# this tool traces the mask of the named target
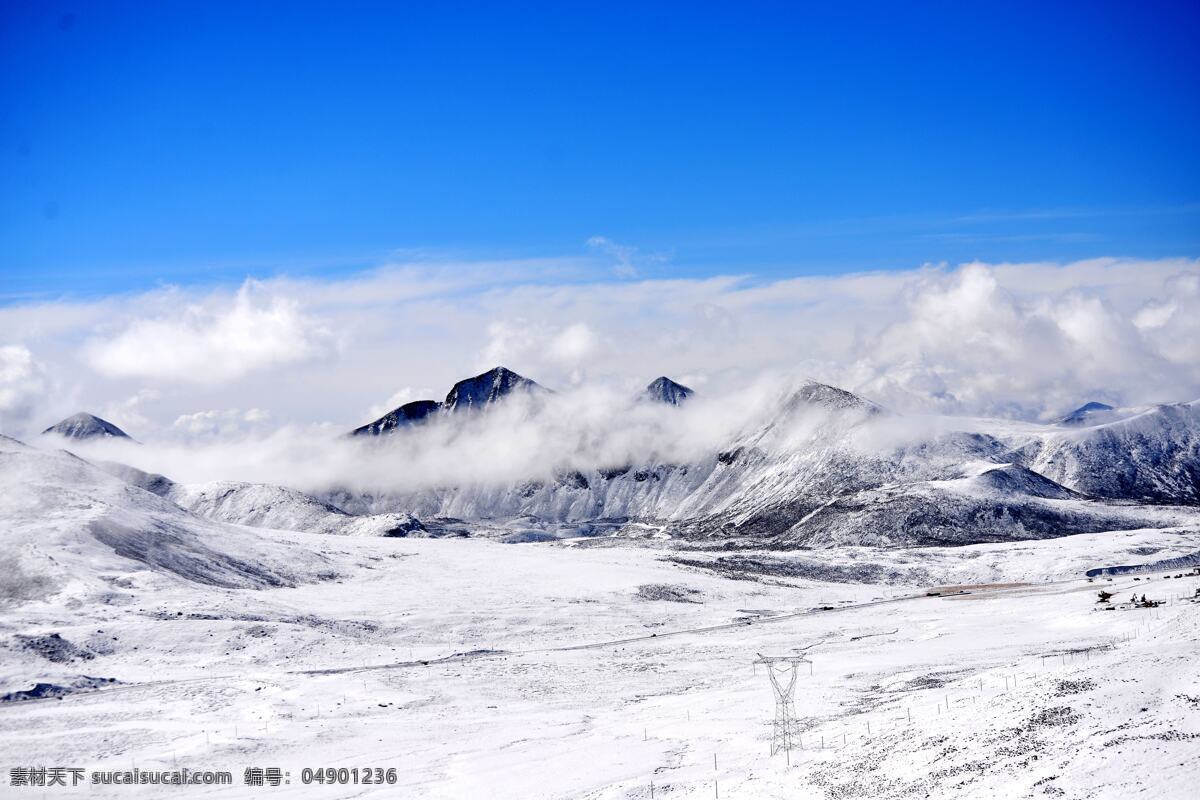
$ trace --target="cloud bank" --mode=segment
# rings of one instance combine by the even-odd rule
[[[0,346],[0,420],[19,423],[26,423],[35,412],[41,400],[45,396],[47,387],[29,349],[22,345],[14,344]]]
[[[515,395],[485,412],[435,418],[385,437],[348,437],[328,427],[254,427],[262,412],[206,412],[180,417],[174,424],[193,436],[166,438],[143,444],[117,439],[59,443],[86,457],[129,464],[186,483],[233,480],[285,485],[313,493],[346,488],[358,493],[382,494],[466,486],[493,487],[552,480],[570,472],[620,468],[651,463],[696,463],[753,434],[753,446],[770,451],[796,448],[811,439],[828,436],[831,426],[847,417],[858,420],[865,414],[801,406],[788,409],[786,401],[804,381],[766,376],[726,395],[694,397],[681,407],[649,402],[611,388],[586,386],[550,394]],[[929,432],[928,424],[908,417],[883,415],[865,440],[842,442],[874,449]]]
[[[260,283],[248,280],[230,300],[193,301],[180,296],[180,308],[166,309],[162,315],[132,318],[113,333],[96,335],[85,348],[89,364],[102,375],[190,383],[222,383],[262,369],[307,359],[323,351],[329,333],[319,322],[300,313],[298,300],[275,293]]]
[[[976,264],[767,281],[746,276],[669,280],[596,278],[574,261],[398,264],[334,280],[279,278],[225,288],[169,288],[142,294],[0,307],[0,432],[23,437],[77,410],[106,414],[140,440],[194,440],[283,427],[339,432],[371,420],[392,400],[441,397],[453,382],[501,363],[554,389],[589,387],[626,395],[663,373],[710,395],[731,394],[767,375],[804,375],[849,389],[899,411],[1046,418],[1092,400],[1128,405],[1200,398],[1200,261],[1101,259],[1076,263]],[[263,418],[247,422],[246,408]]]

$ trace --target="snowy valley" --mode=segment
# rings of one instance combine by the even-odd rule
[[[1051,423],[948,417],[909,418],[838,388],[792,381],[714,432],[697,454],[662,443],[712,419],[703,394],[662,377],[618,408],[647,449],[637,461],[579,421],[569,453],[595,453],[574,462],[546,444],[538,470],[448,483],[440,474],[423,484],[371,479],[292,486],[233,479],[189,483],[155,469],[155,449],[99,418],[78,414],[31,443],[0,437],[0,518],[5,544],[0,582],[0,749],[26,762],[110,769],[226,769],[236,786],[187,786],[185,796],[637,798],[1187,797],[1200,776],[1200,403],[1081,410]],[[366,470],[432,447],[470,448],[486,461],[495,430],[562,426],[555,404],[579,402],[500,367],[455,385],[444,400],[409,403],[329,444]],[[774,699],[759,655],[806,655],[794,694],[801,736],[794,749],[772,755]],[[395,768],[395,785],[304,783],[303,768]],[[244,785],[242,769],[279,767],[279,787]],[[90,787],[94,797],[156,796],[155,787]]]

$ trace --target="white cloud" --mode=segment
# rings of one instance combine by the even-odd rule
[[[242,417],[245,422],[253,424],[262,423],[268,421],[271,417],[270,412],[256,408],[251,408],[243,413]]]
[[[173,427],[190,438],[199,437],[227,437],[252,431],[270,420],[271,416],[269,412],[256,408],[244,410],[234,408],[202,411],[181,415],[174,420]]]
[[[491,322],[487,329],[488,341],[475,363],[475,369],[487,369],[501,365],[520,370],[528,366],[536,369],[544,365],[555,371],[554,375],[574,384],[580,383],[586,374],[586,360],[597,351],[599,343],[597,336],[587,324],[580,322],[559,326],[518,317],[511,320]]]
[[[106,376],[156,379],[192,383],[219,383],[262,369],[309,359],[323,352],[329,335],[319,323],[303,314],[297,301],[269,293],[261,283],[248,281],[230,298],[212,298],[151,317],[137,317],[127,322],[117,334],[93,338],[86,348],[93,367]]]
[[[1133,317],[1133,321],[1142,336],[1173,363],[1184,364],[1200,362],[1200,271],[1178,273],[1164,282],[1160,298],[1145,304]]]
[[[501,363],[556,390],[582,385],[629,394],[663,373],[716,396],[735,391],[773,373],[811,375],[901,410],[1035,417],[1060,413],[1093,398],[1123,405],[1200,398],[1200,261],[1098,259],[1062,265],[1052,263],[940,265],[909,270],[764,281],[729,275],[704,279],[598,281],[584,284],[577,261],[398,266],[333,280],[279,278],[224,292],[171,289],[87,302],[0,307],[0,339],[38,353],[31,379],[19,357],[8,368],[19,386],[28,431],[76,410],[114,408],[150,389],[158,399],[128,407],[139,415],[136,439],[195,435],[173,421],[201,409],[270,408],[273,425],[327,425],[331,431],[348,430],[412,399],[441,399],[453,382]],[[79,369],[80,352],[95,369]],[[19,419],[4,432],[23,433]]]
[[[662,253],[643,254],[639,248],[635,246],[620,244],[604,236],[597,235],[589,238],[586,243],[588,247],[603,253],[613,258],[616,263],[613,267],[614,274],[622,278],[633,278],[638,276],[640,272],[640,265],[661,264],[670,259]]]
[[[411,387],[405,386],[393,393],[385,400],[379,403],[375,403],[368,406],[365,416],[372,421],[407,403],[421,398],[418,392]]]
[[[75,448],[85,456],[120,461],[185,482],[237,480],[283,484],[311,491],[343,486],[379,491],[547,478],[561,470],[622,466],[644,457],[681,461],[699,457],[721,442],[768,398],[779,396],[778,383],[766,381],[720,400],[702,398],[680,409],[663,405],[638,403],[625,392],[587,387],[559,392],[540,399],[516,397],[485,415],[443,420],[404,431],[389,441],[396,447],[378,447],[379,441],[339,436],[343,431],[317,426],[251,429],[243,424],[246,414],[236,409],[208,410],[181,415],[175,422],[179,437],[133,445],[120,440],[76,443]]]
[[[595,334],[585,323],[576,323],[567,327],[554,337],[549,344],[549,351],[552,357],[569,365],[574,365],[586,358],[595,350],[597,343]]]
[[[494,321],[487,326],[487,342],[476,362],[476,369],[489,369],[494,366],[518,363],[531,351],[535,350],[539,343],[539,334],[534,330],[536,326],[520,318],[509,321]]]
[[[148,415],[152,413],[152,406],[163,397],[161,391],[151,388],[144,388],[123,399],[110,401],[98,407],[100,416],[125,430],[143,430],[151,427],[153,423]]]
[[[46,381],[30,350],[22,345],[0,345],[0,421],[7,429],[28,419],[46,392]]]
[[[1139,298],[1126,284],[1112,284],[1101,269],[1102,280],[1088,280],[1089,273],[1076,271],[1077,282],[1069,287],[1048,290],[1040,284],[1041,268],[1018,270],[969,265],[960,269],[938,271],[921,276],[904,291],[906,302],[900,318],[853,350],[855,376],[846,380],[852,387],[875,393],[881,401],[905,408],[937,406],[954,411],[1028,415],[1059,411],[1093,398],[1121,402],[1153,402],[1195,398],[1200,392],[1200,371],[1188,352],[1177,352],[1148,336],[1137,321],[1155,301]],[[1162,289],[1178,276],[1168,274],[1160,284],[1146,283],[1140,291]],[[1200,304],[1192,297],[1187,317],[1200,313]]]

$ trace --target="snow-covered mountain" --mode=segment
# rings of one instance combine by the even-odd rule
[[[587,466],[546,464],[540,475],[514,479],[451,480],[431,488],[368,491],[334,487],[309,494],[280,486],[228,481],[187,486],[122,465],[98,462],[95,467],[205,518],[254,527],[349,535],[434,536],[486,531],[515,540],[602,532],[664,536],[720,547],[764,546],[784,548],[877,545],[961,544],[1200,523],[1200,402],[1117,410],[1090,403],[1068,417],[1081,421],[1043,425],[982,419],[904,417],[845,390],[810,380],[790,385],[763,408],[747,409],[745,417],[721,445],[672,462],[651,452],[616,463],[593,460]],[[443,402],[423,401],[403,406],[354,433],[376,437],[436,417],[437,442],[471,440],[492,417],[477,413],[518,393],[549,398],[549,390],[503,367],[456,383]],[[646,401],[676,406],[692,395],[688,388],[662,376],[629,404],[628,419],[677,420],[676,412],[655,412]],[[419,440],[398,436],[378,443],[401,454]],[[535,421],[547,408],[537,402],[520,412]],[[554,425],[574,424],[560,409]]]
[[[133,440],[125,432],[113,424],[101,418],[86,412],[79,412],[58,422],[44,430],[42,434],[55,434],[70,439],[81,440],[99,438],[121,438]]]
[[[1098,498],[1130,500],[1149,503],[1200,505],[1200,401],[1162,405],[1107,423],[1070,431],[1054,431],[1038,437],[1019,450],[1020,460],[1032,469],[1085,495]]]
[[[750,426],[719,451],[686,464],[648,462],[562,472],[552,480],[465,485],[385,495],[332,491],[327,499],[351,513],[409,512],[425,520],[446,517],[484,522],[524,518],[566,530],[601,523],[623,526],[626,532],[651,530],[692,540],[791,547],[960,543],[1048,537],[1087,532],[1183,524],[1198,519],[1194,511],[1110,502],[1133,500],[1187,506],[1200,505],[1200,415],[1195,404],[1161,407],[1105,425],[1066,430],[1059,426],[1015,425],[989,420],[943,420],[931,431],[845,390],[809,381],[786,393],[766,420]]]

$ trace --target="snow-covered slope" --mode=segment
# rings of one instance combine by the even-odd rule
[[[99,469],[132,485],[162,497],[167,497],[172,489],[176,486],[175,482],[163,475],[156,473],[150,473],[120,462],[93,460],[92,464]]]
[[[412,515],[400,513],[354,516],[333,505],[292,489],[273,485],[228,481],[191,485],[174,484],[167,493],[167,497],[182,507],[205,517],[254,527],[342,535],[396,536],[418,536],[425,533],[425,527]]]
[[[389,513],[374,515],[352,515],[331,504],[299,491],[278,485],[232,481],[218,481],[201,484],[179,484],[160,474],[148,473],[125,464],[99,461],[93,463],[97,468],[134,486],[168,499],[182,508],[206,518],[252,527],[338,535],[413,537],[444,534],[444,530],[436,529],[432,535],[421,521],[409,514]]]
[[[113,476],[65,451],[42,451],[0,435],[0,533],[3,545],[0,568],[8,582],[5,595],[24,600],[73,584],[96,585],[147,571],[199,584],[246,588],[294,585],[331,576],[323,558],[264,539],[250,529],[221,523],[189,513],[170,501]]]
[[[1072,431],[1050,431],[1024,446],[1020,452],[1021,460],[1031,469],[1082,494],[1094,497],[1133,500],[1141,502],[1200,505],[1200,401],[1189,403],[1162,405],[1116,421]]]

